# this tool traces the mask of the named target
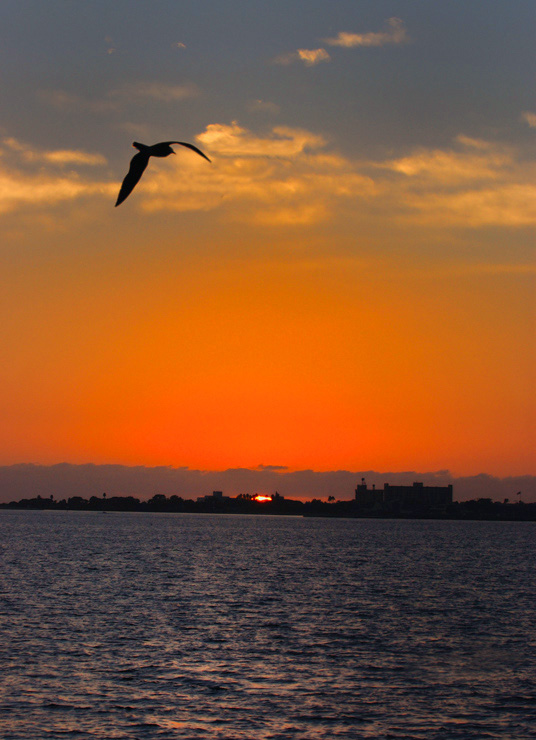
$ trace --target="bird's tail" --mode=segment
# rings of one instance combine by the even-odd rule
[[[141,151],[149,149],[150,147],[144,144],[137,142],[133,142],[132,146],[136,148],[141,152]]]

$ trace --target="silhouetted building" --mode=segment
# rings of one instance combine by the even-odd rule
[[[426,486],[421,482],[414,482],[412,486],[384,484],[383,489],[376,489],[374,484],[370,490],[363,478],[357,486],[355,492],[355,500],[362,509],[369,509],[388,510],[397,511],[423,509],[442,509],[452,503],[453,495],[453,488],[451,484],[446,486]]]
[[[197,502],[221,502],[228,499],[230,497],[224,497],[222,491],[213,491],[212,495],[207,495],[197,498]]]

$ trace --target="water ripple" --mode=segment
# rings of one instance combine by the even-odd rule
[[[533,557],[536,527],[533,523],[327,520],[199,515],[117,514],[1,511],[0,516],[4,563],[0,578],[1,657],[3,666],[0,699],[2,736],[8,740],[35,738],[117,739],[306,740],[389,738],[400,740],[525,740],[535,737],[535,621]]]

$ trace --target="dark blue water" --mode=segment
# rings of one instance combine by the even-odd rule
[[[527,523],[341,520],[270,517],[1,511],[1,615],[0,734],[7,740],[51,738],[179,738],[217,740],[365,738],[520,740],[536,737],[536,612],[534,562],[536,525]]]

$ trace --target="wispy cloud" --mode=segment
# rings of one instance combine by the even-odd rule
[[[505,183],[494,187],[487,187],[450,193],[430,192],[410,192],[406,194],[405,203],[418,214],[413,220],[425,225],[440,227],[453,227],[476,228],[488,226],[517,227],[536,225],[536,186],[532,184]]]
[[[100,154],[93,154],[77,150],[44,150],[29,146],[11,137],[4,138],[0,150],[2,157],[0,168],[0,212],[8,212],[21,207],[41,207],[75,199],[84,196],[110,192],[110,183],[93,180],[86,175],[82,176],[71,168],[78,166],[105,165],[107,160]],[[46,170],[42,164],[54,165],[54,169]],[[68,174],[62,168],[69,165]]]
[[[250,112],[268,113],[272,115],[276,115],[280,113],[280,106],[272,102],[259,99],[250,101],[247,105],[247,110]]]
[[[497,180],[500,176],[503,170],[512,164],[512,153],[509,148],[501,146],[495,146],[489,143],[460,135],[455,141],[462,146],[456,150],[432,149],[419,149],[407,156],[384,162],[380,166],[410,177],[417,177],[424,178],[439,184],[455,184],[464,181]]]
[[[352,202],[356,220],[364,216],[373,208],[375,212],[389,214],[389,219],[435,228],[480,228],[486,226],[516,227],[536,224],[536,191],[534,166],[524,163],[512,147],[459,135],[451,147],[443,149],[420,149],[401,157],[380,162],[354,161],[328,151],[326,141],[314,133],[300,129],[276,127],[266,136],[261,137],[235,124],[212,124],[196,139],[215,159],[210,169],[185,154],[145,183],[141,206],[148,210],[222,209],[229,217],[265,225],[305,225],[329,219],[344,202]]]
[[[27,174],[15,171],[7,171],[0,167],[0,212],[6,212],[22,207],[37,207],[48,206],[90,195],[101,194],[111,195],[118,188],[107,183],[89,182],[73,176],[57,175],[41,173],[35,174]]]
[[[407,156],[385,162],[381,166],[401,175],[404,179],[387,183],[386,191],[399,205],[407,210],[406,217],[423,225],[476,228],[487,226],[519,227],[536,224],[536,165],[521,161],[513,148],[460,135],[456,140],[456,148],[442,150],[421,149]]]
[[[536,113],[527,111],[521,115],[522,120],[526,122],[531,128],[536,128]]]
[[[116,52],[116,48],[115,44],[113,40],[110,36],[106,36],[104,40],[106,44],[107,54],[112,54]]]
[[[328,52],[323,48],[316,49],[299,49],[294,52],[290,52],[279,56],[274,59],[274,63],[282,65],[289,65],[297,62],[301,62],[307,66],[314,66],[322,62],[329,62],[331,58]]]
[[[141,82],[128,83],[120,87],[109,90],[102,98],[90,98],[60,90],[48,90],[39,92],[41,99],[51,106],[67,111],[85,111],[97,114],[109,113],[120,110],[130,104],[137,104],[150,100],[166,103],[174,103],[200,95],[199,87],[191,83],[172,85],[168,83],[140,81]]]
[[[116,124],[116,128],[121,131],[125,132],[136,139],[143,141],[151,138],[152,133],[151,126],[145,123],[137,123],[133,121],[123,121],[123,122]]]
[[[45,150],[34,148],[20,141],[13,137],[7,137],[2,140],[2,144],[8,149],[16,153],[23,159],[28,162],[47,162],[60,165],[70,165],[74,164],[91,165],[101,165],[106,164],[106,158],[100,154],[89,153],[81,150]]]
[[[377,32],[355,33],[341,31],[336,37],[325,39],[325,43],[331,46],[336,46],[348,48],[359,47],[378,47],[388,45],[408,43],[409,39],[403,20],[393,17],[387,20],[386,28],[382,31]]]
[[[335,37],[327,38],[323,41],[330,46],[349,48],[358,47],[379,47],[387,45],[396,45],[406,43],[410,40],[403,21],[395,16],[387,20],[385,30],[377,32],[355,33],[342,31]],[[276,57],[273,62],[280,65],[289,65],[300,62],[307,66],[315,66],[320,63],[331,61],[331,56],[324,47],[313,49],[299,49],[295,51],[282,54]]]
[[[324,152],[326,143],[323,138],[306,130],[287,127],[276,127],[262,138],[235,123],[229,125],[212,124],[197,137],[198,143],[212,155],[214,165],[205,168],[202,162],[182,151],[171,166],[157,172],[144,186],[142,207],[148,210],[210,210],[222,207],[229,218],[269,226],[292,225],[309,225],[329,218],[333,204],[340,198],[367,197],[375,189],[372,179],[355,171],[354,167],[344,158]]]
[[[138,82],[136,83],[130,83],[109,92],[108,96],[113,99],[119,99],[128,101],[136,99],[141,100],[151,99],[168,103],[178,101],[197,96],[200,90],[193,84],[172,85],[158,82]]]
[[[379,219],[387,215],[391,222],[427,228],[452,228],[473,229],[487,227],[517,228],[536,225],[536,165],[513,146],[460,135],[449,146],[441,148],[422,148],[382,161],[355,161],[331,150],[324,137],[305,129],[277,126],[261,135],[232,122],[211,124],[195,138],[214,161],[210,166],[190,152],[178,148],[177,156],[155,164],[142,179],[129,207],[152,211],[219,211],[223,218],[266,226],[305,226],[330,219],[350,204],[353,220],[368,219],[373,211]],[[88,174],[105,163],[103,155],[74,150],[44,150],[22,143],[14,138],[5,138],[0,147],[0,211],[43,206],[99,194],[108,198],[115,193],[123,173],[119,172],[114,182]]]
[[[202,134],[198,135],[197,140],[209,148],[216,155],[229,157],[256,156],[271,158],[275,157],[292,158],[308,149],[316,149],[324,147],[326,142],[322,137],[306,130],[280,126],[273,128],[269,136],[261,137],[255,135],[234,121],[230,125],[222,124],[210,124]]]
[[[118,100],[114,101],[107,98],[95,99],[85,97],[62,90],[44,90],[39,92],[39,98],[47,104],[62,111],[69,112],[87,112],[97,114],[102,114],[109,113],[118,109],[119,105]]]

